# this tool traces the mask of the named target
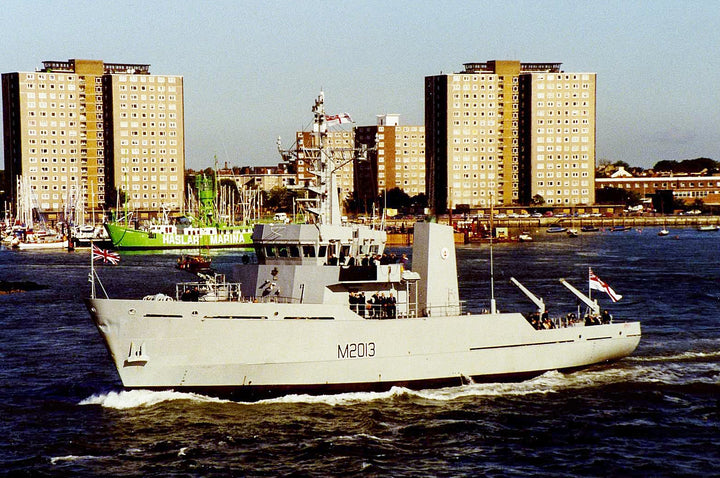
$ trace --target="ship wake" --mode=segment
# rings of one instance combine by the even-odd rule
[[[192,393],[173,391],[125,390],[123,391],[113,391],[106,393],[93,395],[81,401],[78,405],[99,405],[103,407],[121,410],[135,408],[150,407],[165,402],[181,400],[210,403],[222,403],[227,401],[218,398]]]
[[[82,405],[99,405],[103,407],[121,410],[127,409],[149,407],[166,402],[184,400],[197,403],[231,403],[246,406],[254,406],[272,404],[323,404],[331,406],[341,406],[361,403],[418,399],[434,401],[448,401],[475,397],[479,398],[510,397],[540,394],[546,395],[571,390],[611,385],[615,383],[640,382],[653,382],[657,380],[669,380],[667,370],[663,376],[657,376],[661,371],[652,366],[637,363],[627,367],[597,367],[569,374],[553,371],[547,372],[533,379],[521,382],[483,383],[470,383],[459,386],[437,389],[413,390],[401,387],[395,387],[385,392],[357,392],[323,395],[291,394],[276,398],[250,402],[237,402],[200,394],[174,391],[126,390],[93,395],[78,403]]]

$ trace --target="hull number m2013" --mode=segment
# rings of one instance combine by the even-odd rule
[[[338,357],[339,359],[372,357],[375,356],[375,342],[368,342],[366,343],[350,343],[342,345],[338,345]]]

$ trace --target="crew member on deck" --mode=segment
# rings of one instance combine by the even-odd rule
[[[389,318],[396,318],[396,300],[391,291],[387,300],[387,309]]]
[[[357,298],[357,302],[360,316],[364,318],[366,314],[366,303],[365,296],[364,292],[360,292]]]

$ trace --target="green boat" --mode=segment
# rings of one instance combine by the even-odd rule
[[[175,225],[152,225],[147,230],[135,229],[127,225],[107,223],[105,226],[115,248],[123,250],[144,249],[163,249],[190,248],[249,247],[252,243],[252,228],[235,226],[221,227],[186,227]]]
[[[105,227],[114,247],[121,250],[160,249],[194,248],[248,247],[252,245],[252,237],[253,225],[230,225],[222,223],[218,218],[215,209],[215,185],[212,179],[197,175],[195,180],[199,198],[198,205],[198,217],[184,216],[172,221],[167,220],[159,224],[153,224],[141,229],[137,229],[131,224],[121,221],[106,223]]]

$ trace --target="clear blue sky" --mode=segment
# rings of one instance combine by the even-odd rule
[[[187,167],[201,168],[213,165],[213,155],[236,166],[278,164],[275,141],[279,135],[288,148],[295,132],[308,124],[311,104],[321,88],[325,91],[327,112],[349,112],[359,125],[374,124],[376,114],[400,113],[403,124],[424,124],[424,76],[459,71],[465,62],[511,59],[527,62],[562,61],[564,70],[598,73],[597,159],[622,160],[632,165],[651,167],[657,160],[708,157],[720,161],[720,32],[720,5],[715,1],[410,1],[255,1],[67,1],[42,2],[5,0],[0,21],[0,72],[33,71],[43,60],[100,59],[109,62],[149,63],[153,74],[184,75]]]

